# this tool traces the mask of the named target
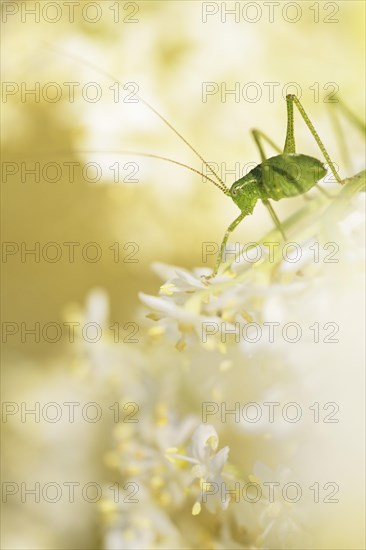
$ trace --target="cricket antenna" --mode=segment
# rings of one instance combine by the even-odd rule
[[[228,196],[230,194],[230,190],[223,181],[208,163],[200,154],[185,138],[170,122],[147,101],[137,94],[135,94],[139,101],[147,107],[151,111],[183,141],[195,154],[216,178],[217,182],[205,176],[210,181]],[[45,42],[42,42],[45,46],[56,53],[78,61],[104,75],[113,82],[117,82],[122,85],[122,83],[112,75],[97,65],[82,58],[59,49]],[[192,168],[185,165],[190,169]],[[178,163],[174,161],[174,163]]]
[[[116,154],[136,156],[144,157],[162,160],[185,168],[193,172],[202,176],[206,179],[216,185],[218,184],[214,180],[202,172],[186,164],[176,160],[158,155],[154,154],[133,151],[127,150],[110,150],[106,151],[100,150],[82,150],[78,153],[87,154]],[[230,191],[228,190],[223,193],[230,195]]]

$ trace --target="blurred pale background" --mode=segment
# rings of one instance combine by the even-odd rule
[[[55,52],[54,48],[97,65],[122,83],[137,82],[141,96],[154,105],[209,162],[226,163],[228,168],[260,160],[249,129],[258,127],[283,146],[286,121],[283,91],[288,83],[296,83],[302,91],[301,100],[344,177],[362,169],[363,145],[356,131],[343,117],[339,118],[349,153],[348,166],[344,162],[330,113],[332,106],[322,100],[337,85],[338,93],[356,114],[364,112],[364,42],[365,2],[348,0],[339,2],[317,2],[319,22],[314,22],[315,11],[310,9],[312,2],[298,2],[302,17],[292,24],[283,17],[283,1],[274,13],[274,21],[269,23],[269,7],[257,2],[262,14],[259,21],[251,23],[228,15],[226,23],[220,21],[220,11],[202,22],[202,2],[145,1],[120,5],[119,22],[115,24],[111,1],[98,2],[102,18],[93,24],[82,16],[81,6],[75,8],[75,20],[71,23],[64,5],[61,18],[52,24],[41,15],[38,23],[30,13],[21,21],[21,10],[35,2],[2,2],[2,81],[34,88],[35,84],[58,83],[64,93],[58,102],[36,101],[30,94],[23,102],[19,93],[9,94],[2,104],[3,122],[3,161],[14,163],[57,162],[100,163],[103,177],[96,183],[85,182],[78,168],[74,182],[70,182],[65,167],[59,182],[35,181],[31,175],[22,183],[19,173],[2,182],[3,241],[27,244],[57,242],[99,243],[104,255],[96,264],[84,261],[77,250],[74,264],[68,261],[65,247],[58,263],[21,261],[18,253],[3,263],[3,320],[18,323],[62,323],[83,308],[90,290],[103,287],[109,298],[111,319],[122,324],[135,319],[139,304],[137,291],[157,293],[159,282],[149,267],[154,260],[192,268],[202,265],[201,242],[220,240],[227,226],[237,214],[235,205],[208,182],[182,168],[156,160],[89,153],[84,151],[128,149],[167,156],[202,170],[200,160],[145,105],[113,101],[110,79],[86,64]],[[69,385],[75,351],[64,339],[55,344],[34,342],[32,338],[21,344],[19,335],[9,338],[3,352],[3,367],[6,374],[4,393],[6,401],[38,401],[45,392],[48,400],[98,400],[97,380],[72,378],[72,391]],[[20,479],[38,479],[42,470],[48,480],[63,468],[72,480],[81,475],[103,479],[102,453],[108,446],[108,435],[100,436],[101,427],[93,426],[73,452],[63,450],[80,440],[77,430],[68,435],[60,431],[51,444],[48,434],[35,434],[25,425],[5,432],[13,448],[4,452],[5,479],[12,479],[15,467]],[[82,522],[65,511],[57,517],[54,511],[25,513],[21,524],[17,507],[6,511],[5,548],[77,548],[98,548],[103,543],[89,506],[84,506]],[[263,95],[256,103],[230,95],[222,102],[219,92],[202,101],[202,84],[207,82],[227,85],[230,90],[238,82],[241,90],[248,82],[256,82]],[[256,240],[272,225],[267,213],[259,204],[254,215],[239,227],[233,240]],[[115,163],[138,163],[137,183],[114,183],[110,166]],[[138,263],[114,263],[110,246],[119,241],[122,256],[124,243],[138,243]],[[298,151],[320,157],[319,151],[300,118],[296,115]],[[91,81],[99,84],[103,97],[95,103],[86,101],[78,90]],[[276,206],[280,218],[298,205],[298,199]],[[74,103],[70,102],[65,82],[79,82]],[[277,82],[273,102],[269,101],[267,82]],[[137,4],[136,23],[122,21]],[[13,535],[22,525],[29,535],[24,538]],[[314,88],[319,87],[319,100],[315,101]],[[237,178],[225,177],[228,186]],[[55,17],[51,6],[47,18]],[[214,10],[222,3],[209,3]],[[91,7],[87,18],[96,16]],[[295,17],[290,8],[288,18]]]

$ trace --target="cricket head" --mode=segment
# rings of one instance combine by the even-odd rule
[[[254,169],[244,176],[235,182],[233,184],[230,190],[230,194],[232,199],[242,212],[243,212],[247,215],[252,213],[257,201],[260,197],[260,173]]]

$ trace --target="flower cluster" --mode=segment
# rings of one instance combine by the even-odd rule
[[[358,376],[358,359],[354,348],[354,365],[348,365],[349,349],[361,335],[359,296],[363,278],[361,267],[364,228],[362,215],[363,195],[358,193],[359,181],[350,181],[330,204],[323,199],[313,200],[288,224],[287,229],[306,252],[299,263],[286,262],[277,249],[271,258],[268,250],[255,265],[233,260],[216,279],[207,280],[208,270],[198,269],[192,271],[160,264],[153,266],[165,281],[158,297],[141,294],[141,300],[148,309],[144,343],[133,353],[124,345],[118,375],[112,367],[114,389],[122,404],[128,400],[138,403],[140,415],[137,423],[121,423],[114,429],[114,442],[104,461],[119,477],[125,495],[131,485],[136,487],[136,503],[125,498],[116,503],[107,495],[102,506],[107,550],[152,548],[236,548],[315,548],[324,537],[333,545],[329,512],[326,506],[327,494],[315,499],[314,494],[325,487],[338,487],[342,479],[342,458],[335,460],[347,431],[344,423],[327,424],[331,403],[340,410],[347,410],[351,397],[344,389],[348,375]],[[330,241],[337,244],[337,262],[314,261],[315,242],[322,248]],[[247,326],[269,327],[280,329],[280,337],[254,339]],[[301,327],[301,338],[285,337],[280,328],[287,323]],[[337,504],[336,517],[348,514],[348,504]],[[265,252],[269,236],[257,245]],[[336,324],[342,338],[331,338]],[[329,380],[334,380],[334,372],[338,376],[329,392]],[[297,414],[287,414],[290,406]],[[321,207],[323,216],[316,215]]]

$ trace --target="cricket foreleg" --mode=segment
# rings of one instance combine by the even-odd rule
[[[234,230],[237,226],[243,219],[246,215],[244,212],[240,212],[242,213],[231,223],[226,232],[222,241],[219,252],[218,256],[214,269],[212,273],[208,278],[212,278],[216,276],[218,272],[220,266],[223,260],[223,256],[224,254],[227,241],[230,235]]]

